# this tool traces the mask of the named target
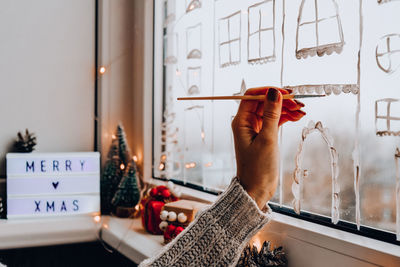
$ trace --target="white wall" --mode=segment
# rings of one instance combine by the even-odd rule
[[[17,132],[26,128],[36,133],[38,140],[37,151],[43,152],[58,151],[89,151],[94,149],[94,48],[95,0],[12,0],[0,0],[0,163],[0,176],[4,177],[5,171],[4,157],[12,144]]]

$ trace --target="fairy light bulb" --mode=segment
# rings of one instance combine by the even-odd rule
[[[99,69],[99,73],[102,74],[104,74],[106,72],[106,68],[103,66],[102,65]]]
[[[99,223],[101,219],[102,218],[98,215],[94,216],[93,220],[97,223]]]
[[[122,163],[121,162],[120,169],[123,170],[125,169],[125,165]]]
[[[159,168],[159,170],[163,170],[165,167],[164,163],[160,163]]]
[[[138,160],[138,158],[135,154],[133,157],[133,161],[136,163]]]

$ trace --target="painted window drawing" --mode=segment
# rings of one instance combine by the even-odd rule
[[[170,23],[174,22],[176,18],[176,13],[175,15],[176,9],[176,0],[164,0],[164,27],[167,27]]]
[[[186,0],[186,13],[188,13],[196,9],[197,9],[201,8],[202,4],[201,1],[203,0]]]
[[[247,89],[246,84],[244,79],[242,79],[242,80],[239,92],[232,95],[237,96],[243,96],[245,93]],[[239,103],[240,103],[240,100],[236,101]]]
[[[204,119],[204,106],[200,105],[195,105],[184,109],[184,144],[183,163],[184,161],[183,169],[183,173],[184,183],[189,182],[201,185],[203,185],[203,168],[202,168],[204,164],[203,159],[205,150],[205,146]],[[191,126],[193,121],[197,122],[195,127]]]
[[[397,70],[400,65],[400,34],[390,34],[384,36],[380,39],[375,51],[376,58],[376,62],[379,68],[386,73],[390,74]]]
[[[219,20],[219,60],[221,68],[240,63],[241,59],[241,12],[239,11]]]
[[[248,8],[248,63],[264,63],[272,61],[275,61],[275,0],[267,0],[253,5]]]
[[[344,45],[344,39],[342,26],[337,4],[334,0],[303,0],[300,7],[298,19],[296,42],[296,56],[298,59],[318,55],[318,56],[329,55],[334,52],[341,53]]]
[[[400,234],[400,219],[396,221],[395,195],[399,198],[397,217],[400,218],[400,189],[395,192],[395,182],[400,179],[399,165],[395,169],[393,159],[400,165],[400,152],[393,153],[399,146],[400,126],[400,105],[398,80],[400,61],[400,35],[397,28],[400,1],[327,0],[258,0],[238,1],[226,0],[206,1],[176,0],[175,14],[183,14],[182,19],[177,18],[163,30],[172,35],[176,34],[176,41],[165,41],[164,48],[174,64],[166,64],[163,71],[162,96],[155,107],[165,109],[165,97],[171,93],[174,98],[185,95],[243,95],[248,88],[270,85],[293,90],[293,94],[326,94],[323,98],[304,100],[307,116],[299,122],[285,124],[280,130],[281,171],[279,189],[271,202],[278,206],[293,208],[296,212],[316,214],[329,217],[333,224],[345,221],[352,223],[360,230],[365,226]],[[170,112],[176,114],[170,136],[165,134],[165,127],[161,129],[162,115],[155,122],[155,140],[164,140],[154,158],[155,171],[163,162],[163,177],[169,177],[190,183],[201,184],[210,189],[217,191],[227,186],[230,180],[235,174],[235,158],[230,123],[237,110],[239,101],[210,101],[210,103],[192,101],[184,103],[176,103]]]
[[[178,59],[178,42],[179,42],[177,33],[171,33],[164,36],[164,63],[165,65],[170,64],[176,64]]]
[[[196,24],[198,25],[192,26],[187,28],[186,32],[187,48],[187,59],[200,59],[202,56],[201,46],[202,38],[201,39],[202,33],[201,34],[202,28],[201,24]]]
[[[200,91],[201,85],[201,67],[189,67],[187,70],[187,94],[189,95],[193,95],[200,94],[201,90]]]
[[[377,0],[378,4],[383,4],[396,1],[400,1],[398,0]]]
[[[294,173],[292,188],[292,193],[294,197],[293,204],[294,211],[298,214],[300,214],[301,206],[301,193],[303,185],[304,178],[308,177],[307,176],[308,170],[304,170],[302,167],[302,162],[304,155],[303,148],[304,142],[308,135],[314,132],[319,132],[323,138],[329,150],[331,162],[332,188],[332,194],[331,219],[334,224],[337,224],[339,220],[339,206],[340,200],[339,195],[340,191],[340,187],[338,183],[339,170],[338,165],[338,154],[334,146],[334,142],[332,137],[329,133],[328,129],[324,128],[321,122],[314,123],[313,121],[310,121],[307,127],[304,128],[302,134],[302,138],[298,148],[297,153],[295,158],[296,166]]]
[[[400,100],[392,98],[384,98],[386,99],[377,100],[375,103],[375,114],[376,136],[400,136]]]
[[[175,120],[176,118],[176,114],[174,111],[174,101],[172,92],[172,88],[170,85],[167,90],[169,93],[166,100],[166,106],[163,113],[163,120],[161,124],[161,128],[162,132],[160,143],[162,147],[158,161],[156,165],[159,173],[160,177],[173,177],[181,173],[181,158],[182,152],[178,142],[179,129],[176,124]]]

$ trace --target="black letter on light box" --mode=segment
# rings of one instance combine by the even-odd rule
[[[61,207],[60,211],[66,211],[67,213],[67,207],[66,209],[65,201],[63,201]]]
[[[56,168],[58,172],[59,170],[59,161],[57,160],[53,160],[53,172],[55,172]]]
[[[51,204],[51,206],[48,201],[46,202],[47,204],[46,210],[48,213],[49,209],[49,208],[53,210],[53,213],[55,211],[55,207],[54,200]]]
[[[73,200],[74,209],[72,210],[77,211],[79,210],[78,201],[79,200]]]
[[[34,169],[34,162],[33,160],[31,165],[29,165],[29,163],[30,162],[26,161],[26,172],[29,172],[27,171],[32,170],[32,172],[36,171]]]
[[[81,167],[81,171],[85,170],[84,169],[84,167],[85,161],[83,160],[80,161]]]
[[[68,168],[71,172],[72,171],[71,166],[71,161],[70,160],[66,160],[65,164],[66,170],[67,172]]]
[[[46,172],[45,166],[46,168],[45,164],[45,160],[42,160],[41,163],[41,172]]]
[[[40,201],[34,201],[36,205],[35,213],[36,212],[40,212]]]

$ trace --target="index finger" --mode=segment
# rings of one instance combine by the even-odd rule
[[[264,104],[260,101],[246,100],[242,100],[239,106],[238,113],[249,112],[256,112],[259,106]],[[269,89],[270,88],[274,88],[278,90],[283,94],[290,94],[291,92],[292,91],[271,86],[267,86],[269,87],[262,87],[254,88],[246,90],[245,94],[243,95],[266,95],[266,94]]]

